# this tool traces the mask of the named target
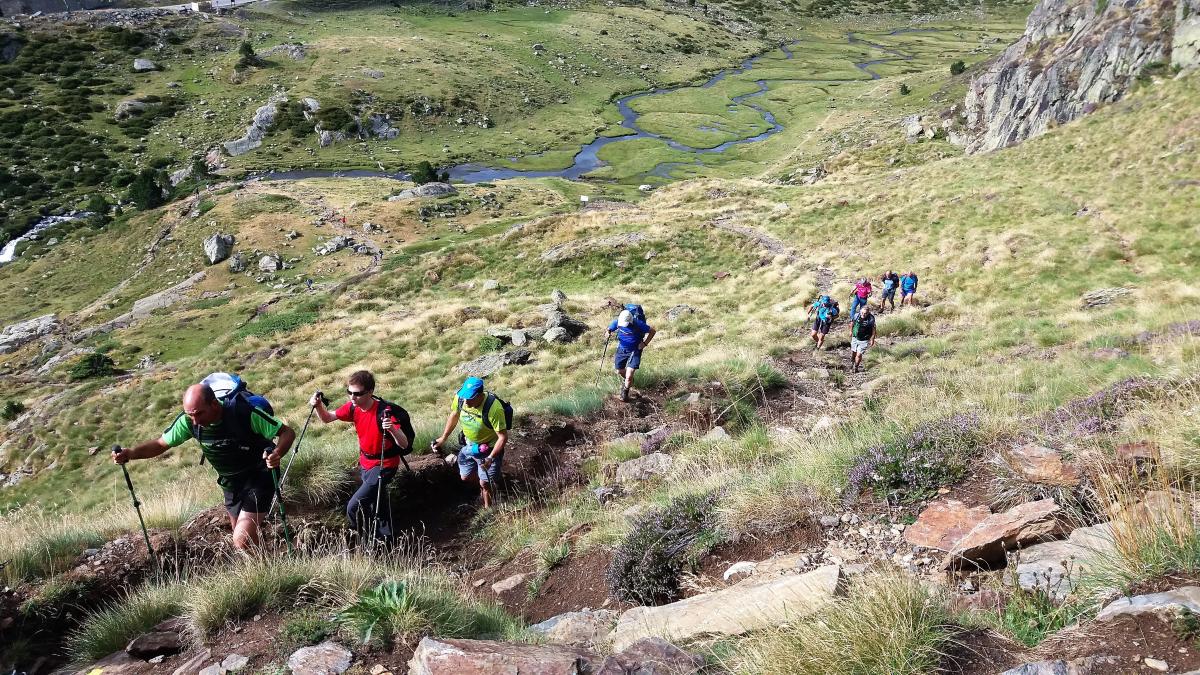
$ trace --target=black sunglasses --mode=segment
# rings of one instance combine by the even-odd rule
[[[346,391],[348,395],[352,397],[356,397],[365,395],[369,393],[368,391],[356,391],[347,389]]]

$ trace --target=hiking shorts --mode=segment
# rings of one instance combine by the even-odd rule
[[[227,486],[223,485],[225,507],[230,516],[236,519],[242,511],[260,514],[267,512],[270,507],[274,493],[274,485],[270,472],[265,467],[261,470],[250,471],[224,480]]]
[[[851,337],[851,349],[852,353],[865,354],[869,348],[870,344],[870,340],[862,340]]]
[[[902,289],[901,294],[902,292],[902,298],[910,296],[915,294],[916,289],[915,288],[911,289]]]
[[[635,370],[639,368],[642,350],[629,350],[619,347],[615,353],[614,362],[616,370],[622,370],[627,367]]]
[[[884,289],[882,293],[882,300],[894,300],[896,290],[894,287],[889,289]]]
[[[500,474],[504,453],[500,452],[486,470],[482,462],[483,457],[476,457],[467,446],[461,449],[458,454],[458,465],[460,478],[464,480],[474,472],[480,482],[493,482],[497,480]]]
[[[812,331],[822,335],[824,335],[828,333],[830,329],[831,319],[821,319],[819,318],[813,321]]]

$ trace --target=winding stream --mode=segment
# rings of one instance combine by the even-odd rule
[[[758,90],[731,98],[730,107],[744,105],[758,112],[770,128],[753,136],[727,141],[711,148],[696,148],[644,129],[638,124],[641,114],[632,109],[631,103],[643,98],[671,93],[695,87],[710,88],[732,75],[744,73],[754,68],[769,52],[744,60],[739,66],[721,71],[702,84],[660,88],[621,97],[615,101],[621,119],[620,126],[633,133],[620,136],[600,137],[580,147],[570,167],[554,170],[527,170],[493,167],[472,163],[453,166],[447,170],[452,181],[471,183],[488,182],[516,178],[558,177],[574,180],[606,164],[598,156],[599,150],[609,144],[643,138],[661,139],[673,150],[699,155],[723,153],[734,146],[760,142],[780,132],[784,128],[771,112],[750,101],[769,92],[769,82],[843,82],[847,80],[792,78],[776,78],[755,80]],[[325,177],[381,177],[407,181],[410,174],[371,170],[310,170],[302,170],[253,174],[250,179],[288,180]],[[872,70],[872,66],[892,62],[913,60],[912,55],[866,40],[854,32],[847,32],[847,43],[864,45],[892,55],[888,57],[853,63],[854,67],[866,74],[872,80],[880,79],[880,75]],[[679,166],[703,163],[699,157],[693,162],[666,162],[658,165],[645,174],[670,179],[670,170]],[[940,31],[935,28],[902,28],[891,31],[885,35]],[[800,44],[798,39],[779,46],[786,59],[793,59],[792,46]]]

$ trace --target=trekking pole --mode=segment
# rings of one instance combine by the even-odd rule
[[[138,516],[141,528],[149,555],[157,568],[158,565],[157,557],[152,547],[142,513],[140,509],[141,503],[137,497],[129,474],[125,464],[120,464],[136,512]],[[121,451],[120,445],[114,445],[111,453],[116,454]]]
[[[288,462],[279,480],[279,484],[277,488],[278,497],[273,497],[272,502],[267,513],[268,518],[272,515],[277,501],[282,502],[281,490],[289,471],[301,445],[312,418],[315,411],[315,405],[310,408],[310,412],[295,445],[291,450]],[[318,395],[325,404],[329,402],[322,392],[318,391]]]
[[[383,490],[384,453],[386,442],[386,436],[381,428],[379,461],[376,488],[376,496],[375,507],[373,513],[373,528],[371,546],[373,551],[377,541],[379,526],[381,501]],[[391,415],[391,407],[389,406],[383,409],[383,419],[388,419]],[[406,461],[405,465],[407,469]]]
[[[601,378],[603,374],[604,364],[607,352],[607,348],[611,339],[611,333],[606,336],[606,339],[604,345],[594,386],[598,386]]]
[[[294,551],[292,545],[290,532],[286,518],[286,511],[280,488],[281,483],[278,468],[271,468],[271,476],[274,484],[275,498],[279,506],[281,524],[283,528],[285,541],[289,555],[294,555]]]

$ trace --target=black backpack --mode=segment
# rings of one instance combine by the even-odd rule
[[[222,418],[220,424],[226,436],[233,439],[248,452],[261,452],[274,447],[274,439],[266,439],[253,432],[251,425],[252,416],[256,414],[270,416],[269,403],[267,411],[253,403],[254,395],[244,390],[235,392],[223,399],[219,399],[223,409]],[[201,429],[199,425],[191,424],[192,437],[200,444],[201,438]],[[200,465],[205,464],[205,456],[201,454]],[[180,417],[185,415],[181,412]]]
[[[387,412],[390,411],[392,416],[396,419],[401,431],[408,440],[408,448],[401,448],[393,442],[390,449],[384,450],[379,457],[365,456],[369,458],[379,460],[407,456],[413,451],[413,444],[415,440],[415,433],[408,412],[399,405],[383,399],[377,396],[372,396],[376,403],[376,420],[382,437],[388,437],[383,428],[383,421]],[[352,414],[355,406],[351,402]]]

